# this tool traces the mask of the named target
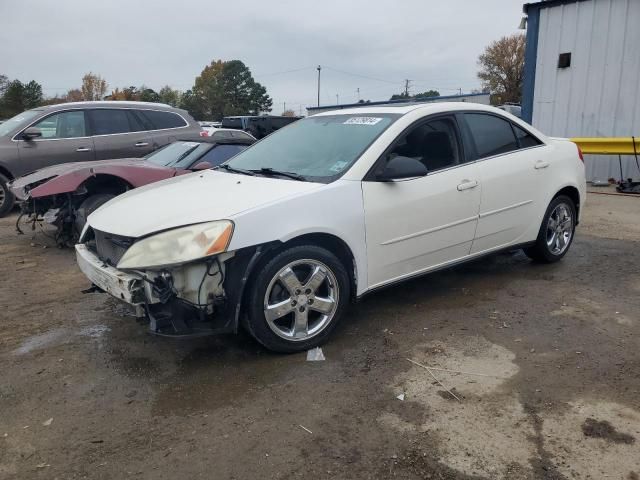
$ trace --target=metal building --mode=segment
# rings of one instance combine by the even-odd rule
[[[372,102],[330,105],[315,107],[307,107],[308,116],[326,111],[358,107],[363,107],[387,105],[409,105],[419,103],[446,102],[463,102],[478,103],[488,105],[490,104],[490,93],[469,93],[471,94],[453,95],[431,97],[427,99],[417,100],[408,100],[404,99],[398,100],[376,101]]]
[[[640,137],[640,0],[548,0],[524,5],[524,11],[527,16],[527,27],[523,95],[523,118],[548,135],[564,137]],[[587,156],[587,180],[605,180],[609,178],[621,178],[618,156]],[[634,157],[622,156],[623,178],[640,178],[640,172]]]

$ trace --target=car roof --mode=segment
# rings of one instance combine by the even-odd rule
[[[70,107],[96,107],[100,108],[113,107],[117,108],[120,107],[124,108],[131,107],[142,107],[153,108],[172,109],[175,107],[162,103],[149,102],[131,101],[125,101],[105,100],[103,101],[84,101],[63,103],[38,107],[36,110],[45,110],[62,109]]]
[[[313,116],[340,115],[369,114],[397,114],[404,115],[417,110],[422,110],[426,113],[436,113],[460,110],[474,110],[492,112],[498,111],[503,114],[503,112],[493,107],[476,103],[468,102],[433,102],[429,103],[423,103],[406,105],[385,105],[356,107],[326,111],[312,115]]]

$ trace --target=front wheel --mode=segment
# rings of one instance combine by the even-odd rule
[[[534,260],[544,263],[552,263],[558,261],[566,254],[570,247],[574,236],[576,224],[576,207],[572,199],[563,195],[561,195],[553,199],[548,208],[543,219],[536,242],[532,247],[524,249],[525,254]]]
[[[245,325],[250,334],[268,349],[281,352],[298,352],[320,345],[326,340],[342,315],[350,299],[350,283],[348,274],[343,264],[334,254],[324,248],[312,245],[305,245],[290,248],[279,253],[258,270],[249,287],[247,298]]]

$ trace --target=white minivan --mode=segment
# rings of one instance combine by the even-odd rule
[[[152,332],[163,335],[194,335],[235,331],[242,326],[267,348],[284,352],[300,351],[323,343],[339,321],[350,301],[379,288],[500,250],[521,247],[535,261],[553,262],[562,258],[570,247],[585,199],[585,173],[580,150],[571,141],[547,137],[511,114],[491,107],[466,103],[435,103],[406,106],[368,107],[326,112],[300,120],[270,135],[217,168],[183,176],[136,189],[110,201],[91,215],[76,250],[79,266],[95,286],[136,307],[139,315],[149,318]]]

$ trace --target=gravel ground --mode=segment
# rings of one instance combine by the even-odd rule
[[[306,362],[305,354],[273,355],[244,335],[178,341],[152,336],[116,302],[103,295],[80,293],[89,284],[76,268],[72,251],[57,249],[44,234],[16,236],[13,215],[0,221],[0,479],[119,479],[123,478],[292,479],[382,479],[640,479],[640,198],[591,194],[574,245],[563,261],[554,265],[534,265],[520,252],[498,255],[384,290],[353,306],[324,350],[326,362]]]

